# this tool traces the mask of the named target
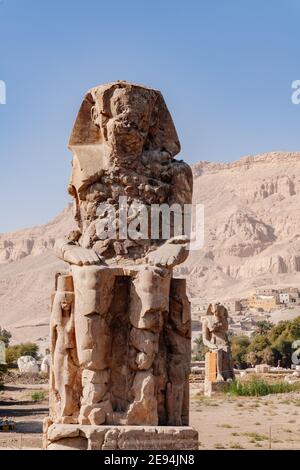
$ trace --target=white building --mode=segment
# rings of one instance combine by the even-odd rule
[[[284,304],[288,304],[290,299],[289,300],[290,296],[289,293],[279,293],[279,302]]]

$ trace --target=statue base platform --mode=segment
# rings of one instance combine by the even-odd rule
[[[198,450],[198,432],[191,427],[185,426],[180,427],[170,426],[115,426],[105,425],[101,426],[72,424],[53,424],[47,427],[47,421],[44,424],[44,449],[49,450]]]
[[[204,395],[208,397],[210,397],[215,394],[224,392],[228,386],[228,382],[224,381],[210,381],[206,379],[205,378],[204,385]]]

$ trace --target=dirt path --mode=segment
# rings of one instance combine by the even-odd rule
[[[16,425],[15,430],[9,433],[5,432],[0,432],[0,448],[20,449],[23,448],[33,448],[37,449],[42,447],[42,423],[44,418],[48,413],[48,394],[47,392],[48,386],[43,384],[37,385],[8,384],[0,394],[0,418],[7,418],[14,421]],[[38,401],[33,400],[33,394],[38,394],[42,400]]]

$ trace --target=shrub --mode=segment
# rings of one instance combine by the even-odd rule
[[[254,432],[247,432],[243,434],[251,439],[251,442],[264,441],[269,439],[268,436]]]
[[[300,386],[299,384],[289,384],[283,381],[275,383],[269,383],[263,379],[255,377],[243,382],[239,381],[234,381],[227,384],[226,392],[232,395],[239,396],[263,396],[271,394],[282,393],[286,393],[299,390]]]
[[[31,398],[31,399],[36,402],[43,401],[45,398],[45,393],[41,391],[39,391],[32,393]]]
[[[232,357],[234,365],[238,368],[244,368],[247,366],[246,355],[250,342],[249,338],[246,336],[233,336],[231,342]]]
[[[193,356],[193,360],[197,361],[201,361],[205,360],[205,354],[208,350],[204,345],[203,343],[202,334],[194,340],[195,345],[195,355]]]
[[[264,320],[262,321],[258,321],[256,324],[256,329],[255,334],[262,335],[266,335],[272,329],[273,325],[271,322]]]

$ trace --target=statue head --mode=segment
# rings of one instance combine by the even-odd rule
[[[74,300],[74,294],[72,293],[63,293],[61,294],[60,295],[60,303],[61,307],[64,312],[68,312],[71,310],[72,304]]]
[[[144,152],[163,152],[168,154],[171,160],[180,150],[180,145],[174,124],[161,93],[156,90],[122,81],[92,88],[86,95],[82,103],[74,125],[69,143],[69,147],[73,153],[72,172],[69,188],[71,195],[81,197],[81,193],[91,184],[99,179],[103,172],[110,169],[115,165],[134,165],[135,160],[141,158]]]
[[[149,249],[164,241],[153,237],[154,242],[148,237],[137,241],[126,232],[126,237],[114,232],[103,240],[100,225],[104,222],[119,229],[120,198],[126,198],[128,216],[125,222],[127,229],[131,221],[137,220],[146,205],[149,210],[152,204],[190,204],[192,196],[192,173],[187,164],[173,160],[180,150],[180,145],[175,127],[162,95],[159,91],[141,86],[120,81],[91,89],[84,98],[74,125],[69,144],[73,154],[72,173],[68,189],[74,200],[74,214],[78,227],[78,231],[73,231],[69,239],[84,248],[92,248],[98,254],[106,259],[127,258],[142,259]],[[144,217],[148,225],[144,232],[149,236],[151,220],[144,210]]]
[[[62,275],[61,273],[57,273],[56,277],[55,288],[56,288],[55,295],[53,301],[53,308],[54,316],[59,324],[61,320],[61,315],[64,313],[70,313],[72,309],[74,301],[74,292],[73,279],[71,275]]]
[[[215,312],[214,312],[217,319],[221,320],[226,319],[227,321],[228,317],[228,312],[226,308],[221,304],[219,303],[215,305]]]

